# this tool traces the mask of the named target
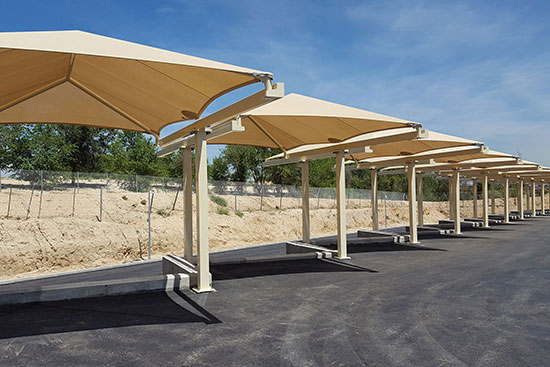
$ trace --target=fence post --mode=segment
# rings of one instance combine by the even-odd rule
[[[280,202],[279,209],[282,210],[282,206],[283,194],[283,189],[281,186],[280,195]]]
[[[9,194],[8,206],[7,211],[7,218],[9,218],[10,211],[11,205],[12,191],[12,187],[10,187]]]
[[[41,170],[40,173],[40,181],[41,189],[40,194],[39,207],[38,218],[40,218],[41,214],[42,203],[43,191],[43,170]]]
[[[384,197],[384,214],[385,224],[385,228],[387,228],[387,194],[385,194]]]
[[[80,188],[79,183],[79,172],[77,172],[77,187],[78,193]]]
[[[176,194],[173,204],[172,211],[176,210],[175,209],[175,208],[177,201],[180,189],[181,188],[178,188]]]
[[[148,259],[151,259],[151,215],[152,205],[154,197],[154,191],[151,196],[151,193],[150,189],[149,187],[148,196],[149,205],[148,212]]]
[[[103,206],[102,207],[103,199],[103,186],[100,186],[100,206],[99,221],[102,222],[102,218]]]
[[[106,176],[105,181],[106,179],[105,186],[107,193],[108,191],[108,184],[109,176],[107,172],[106,174]]]
[[[138,190],[138,176],[136,173],[135,178],[135,191],[137,194]]]
[[[27,211],[27,215],[26,218],[27,220],[29,218],[31,206],[34,193],[35,185],[35,183],[33,183],[32,190],[31,189],[31,194]]]
[[[74,186],[73,191],[73,196],[72,211],[72,215],[70,216],[74,217],[75,213],[75,208],[76,192],[76,186]]]
[[[264,183],[262,180],[260,188],[260,211],[264,210],[263,209],[263,193]]]
[[[318,190],[317,199],[317,209],[321,208],[320,207],[320,199],[321,189],[319,186]]]
[[[238,182],[235,186],[234,195],[234,209],[236,212],[237,208],[237,196],[238,186]]]

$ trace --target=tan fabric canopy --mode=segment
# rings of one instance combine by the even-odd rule
[[[258,146],[276,148],[286,151],[305,144],[326,143],[337,143],[358,135],[388,129],[401,128],[418,124],[404,120],[338,104],[296,94],[289,94],[279,99],[240,115],[241,123],[246,128],[244,132],[228,134],[221,137],[209,140],[209,144],[228,144]]]
[[[174,122],[198,118],[209,104],[219,96],[240,87],[259,81],[261,77],[273,77],[268,73],[244,68],[79,31],[62,31],[58,32],[30,32],[0,33],[0,123],[56,123],[73,124],[147,132],[158,136],[163,127]]]
[[[454,147],[427,151],[421,153],[405,157],[401,156],[393,156],[377,157],[364,160],[357,162],[361,168],[365,168],[376,167],[390,169],[402,168],[408,162],[420,162],[415,166],[418,171],[422,171],[436,170],[440,167],[448,167],[451,163],[458,167],[460,162],[464,162],[484,158],[515,158],[508,154],[490,150],[483,146],[478,149],[473,149],[467,146]],[[423,163],[423,161],[429,161],[429,163]]]
[[[471,147],[482,146],[483,143],[463,138],[431,131],[426,131],[425,137],[405,141],[371,146],[373,153],[366,153],[356,154],[349,158],[360,162],[365,159],[377,157],[388,157],[395,156],[406,157],[434,150],[457,147]]]
[[[352,149],[361,146],[368,146],[372,152],[366,153],[359,153],[347,154],[347,158],[356,161],[381,157],[381,159],[392,158],[407,157],[424,152],[439,149],[454,147],[481,147],[483,143],[471,140],[426,130],[421,130],[418,137],[406,139],[396,139],[392,142],[392,137],[405,136],[407,132],[416,131],[415,129],[409,128],[402,128],[365,134],[349,139],[341,143],[335,144],[313,144],[301,146],[291,150],[286,153],[286,158],[292,158],[298,156],[302,157],[306,160],[308,155],[313,155],[325,152]],[[283,153],[269,158],[268,160],[280,159],[284,157]]]

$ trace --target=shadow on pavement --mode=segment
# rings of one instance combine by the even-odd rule
[[[211,272],[213,280],[222,280],[246,278],[276,275],[287,274],[313,273],[336,272],[376,272],[376,271],[346,262],[333,259],[301,259],[299,260],[289,260],[271,261],[248,263],[211,265]]]
[[[192,301],[182,293],[178,292],[181,300],[177,304],[164,292],[157,292],[132,295],[116,296],[20,305],[0,307],[0,339],[27,336],[122,327],[141,325],[175,324],[182,323],[215,323],[220,321]]]
[[[446,249],[442,249],[421,245],[400,244],[390,243],[370,244],[366,244],[356,243],[354,244],[348,244],[348,253],[352,254],[353,253],[381,252],[388,251],[447,251]],[[335,249],[338,247],[334,244],[322,244],[326,247],[331,249]],[[439,234],[438,237],[433,238],[442,238]]]

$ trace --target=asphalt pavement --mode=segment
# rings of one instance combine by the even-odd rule
[[[352,260],[311,259],[260,263],[212,265],[215,293],[197,295],[189,292],[155,293],[4,307],[0,309],[0,366],[277,366],[549,366],[550,355],[550,217],[537,217],[508,225],[472,231],[456,237],[425,239],[420,247],[391,244],[377,245],[353,245],[349,250]]]

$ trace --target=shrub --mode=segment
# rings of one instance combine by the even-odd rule
[[[157,209],[157,214],[164,217],[166,217],[170,214],[164,209],[159,209],[158,211]]]
[[[236,210],[235,212],[235,216],[236,215],[241,218],[244,216],[244,213],[238,210]]]
[[[123,195],[122,198],[124,200],[128,200],[128,197],[125,195]]]
[[[229,210],[226,208],[222,207],[218,207],[217,209],[217,213],[221,215],[229,215]]]
[[[143,201],[142,199],[140,203],[143,205],[146,205],[147,203],[147,202],[144,198]]]
[[[224,198],[214,195],[210,195],[210,197],[211,201],[215,203],[220,206],[225,207],[227,207],[227,202]]]

